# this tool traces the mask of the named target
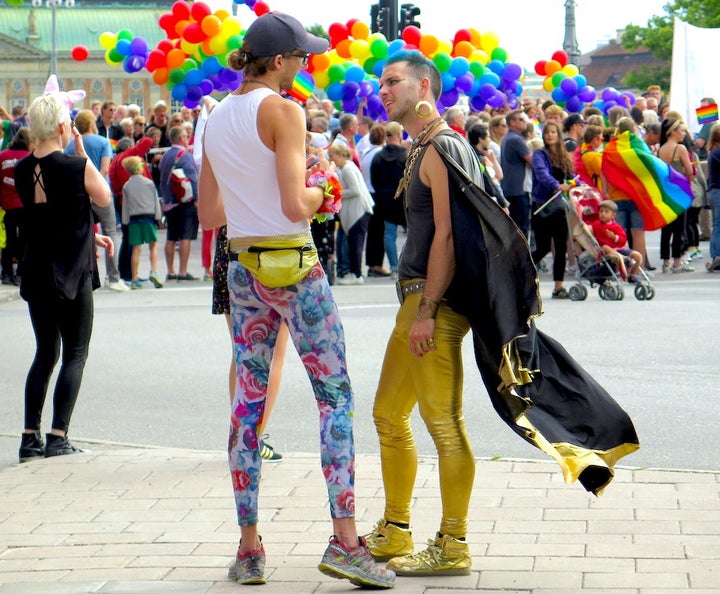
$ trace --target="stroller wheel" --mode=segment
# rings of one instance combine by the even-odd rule
[[[646,300],[651,300],[653,299],[655,295],[655,291],[653,287],[649,285],[647,287]]]
[[[637,284],[634,289],[634,294],[636,299],[641,301],[647,299],[647,287],[642,284]]]
[[[588,294],[587,288],[581,284],[575,284],[569,288],[568,292],[569,296],[572,301],[581,301],[586,299]]]

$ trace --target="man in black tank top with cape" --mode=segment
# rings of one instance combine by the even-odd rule
[[[472,560],[465,540],[469,500],[474,476],[474,462],[462,415],[462,366],[460,345],[464,334],[471,328],[477,365],[496,412],[515,432],[559,462],[566,482],[577,480],[589,491],[597,495],[611,482],[616,461],[640,447],[631,419],[611,397],[558,343],[535,328],[534,318],[541,314],[538,279],[524,234],[483,189],[480,168],[469,144],[443,124],[435,105],[441,86],[437,67],[418,52],[399,52],[389,59],[381,79],[380,96],[391,120],[400,121],[414,139],[397,199],[404,199],[408,223],[408,239],[400,261],[398,294],[402,304],[388,346],[374,406],[374,417],[379,436],[386,501],[384,515],[367,539],[374,558],[385,560],[399,576],[470,574]],[[416,404],[437,448],[443,513],[439,532],[427,549],[414,554],[410,525],[410,507],[418,457],[410,428],[410,414]]]

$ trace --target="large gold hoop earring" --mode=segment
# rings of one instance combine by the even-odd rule
[[[433,114],[434,110],[433,105],[429,102],[425,100],[420,100],[414,105],[415,112],[417,116],[423,119],[427,119]],[[423,108],[427,109],[427,112],[424,113],[422,112]]]

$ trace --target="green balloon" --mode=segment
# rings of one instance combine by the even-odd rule
[[[491,60],[498,60],[506,63],[508,55],[506,50],[502,48],[498,47],[493,49],[491,53]]]
[[[433,57],[433,61],[440,72],[443,73],[448,71],[452,63],[452,57],[448,54],[443,52],[439,52]]]
[[[229,37],[227,42],[227,46],[228,50],[239,49],[242,44],[242,36],[238,34]]]
[[[388,57],[388,42],[384,39],[378,38],[373,41],[369,46],[372,56],[378,59],[384,59]]]
[[[568,76],[564,73],[560,71],[557,72],[553,74],[551,79],[554,86],[557,87],[560,85],[561,81],[567,77]]]
[[[118,30],[117,37],[118,40],[123,39],[130,41],[134,38],[134,36],[131,30],[127,29],[123,29],[119,31]]]
[[[469,69],[476,79],[480,77],[485,73],[485,68],[482,63],[475,61],[477,62],[471,62]]]
[[[186,71],[182,68],[175,68],[170,71],[168,80],[174,85],[184,82]]]
[[[342,65],[338,64],[333,64],[328,70],[328,78],[330,83],[335,83],[344,80],[345,74],[345,69]]]
[[[114,63],[119,63],[123,61],[124,60],[124,56],[118,52],[116,48],[112,48],[114,49],[109,50],[107,55],[108,55],[109,60],[113,62]]]
[[[183,63],[181,67],[184,72],[186,72],[192,69],[199,68],[198,64],[194,59],[190,58],[186,58]]]
[[[217,58],[219,63],[223,66],[228,66],[228,58],[229,52],[219,54],[215,57]]]
[[[374,67],[377,62],[380,61],[378,58],[370,57],[372,58],[369,58],[364,62],[363,67],[365,72],[370,75],[374,75]]]

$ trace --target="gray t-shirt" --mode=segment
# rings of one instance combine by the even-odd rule
[[[502,141],[501,148],[501,165],[504,177],[501,181],[501,186],[506,197],[517,196],[524,194],[523,182],[526,174],[527,164],[525,157],[532,153],[525,140],[520,134],[513,130],[509,130]]]

